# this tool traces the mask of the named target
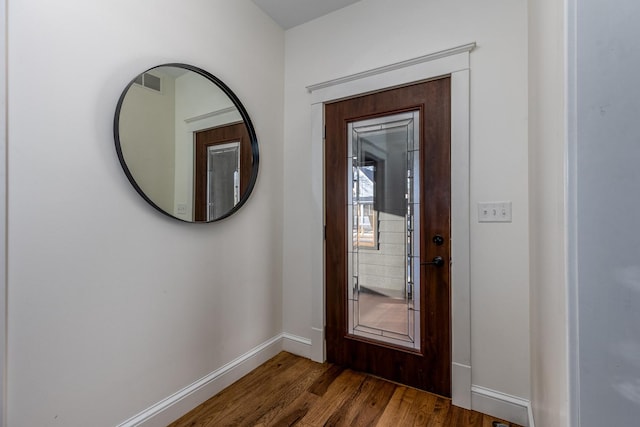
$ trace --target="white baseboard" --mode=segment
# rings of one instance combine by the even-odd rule
[[[452,365],[452,389],[451,387],[452,395],[452,404],[456,406],[468,409],[472,409],[471,394],[471,366],[453,362]]]
[[[300,356],[308,358],[313,355],[312,340],[287,333],[282,333],[272,338],[168,397],[135,415],[116,427],[162,427],[167,425],[216,394],[282,351],[287,351]],[[472,409],[527,427],[534,427],[533,418],[530,401],[479,386],[471,386],[471,399],[470,404]],[[460,375],[453,375],[465,384],[469,376],[466,367],[461,365],[453,368]],[[465,403],[466,398],[462,397],[461,403]]]
[[[312,342],[310,354],[312,360],[319,363],[323,363],[325,360],[325,345],[324,328],[311,327],[311,342]]]
[[[527,427],[534,427],[531,414],[531,406],[529,400],[524,399],[479,386],[472,385],[471,390],[471,399],[472,409],[511,422]]]
[[[279,353],[283,348],[283,341],[292,342],[297,342],[289,336],[285,339],[285,334],[279,334],[188,386],[146,409],[118,425],[117,427],[164,427],[177,419],[216,394]]]
[[[309,359],[311,358],[311,353],[312,343],[310,339],[304,338],[292,334],[284,333],[282,335],[282,349],[290,353]]]

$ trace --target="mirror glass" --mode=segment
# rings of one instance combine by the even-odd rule
[[[117,105],[114,124],[114,133],[117,153],[125,173],[134,187],[143,198],[162,213],[186,222],[212,222],[228,217],[245,203],[255,184],[258,168],[258,149],[256,136],[248,115],[237,97],[223,82],[204,70],[185,64],[166,64],[149,69],[135,77],[124,90]]]

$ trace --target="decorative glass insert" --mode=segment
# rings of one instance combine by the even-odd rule
[[[352,234],[352,242],[349,246],[348,278],[349,334],[418,350],[420,349],[420,308],[419,245],[420,228],[419,221],[420,208],[419,187],[420,178],[419,149],[419,112],[415,111],[349,123],[348,129],[348,181],[348,226]]]

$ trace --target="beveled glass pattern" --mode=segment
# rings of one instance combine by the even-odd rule
[[[420,201],[419,134],[419,112],[415,111],[349,123],[348,157],[352,160],[348,163],[348,228],[352,235],[349,247],[348,279],[349,329],[350,334],[419,350],[420,325],[419,228]]]

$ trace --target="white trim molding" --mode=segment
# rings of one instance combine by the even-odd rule
[[[324,277],[324,131],[324,104],[330,102],[449,75],[451,76],[451,108],[452,131],[451,135],[452,195],[452,252],[451,279],[452,315],[452,404],[468,409],[472,408],[471,385],[470,262],[470,201],[469,197],[470,149],[470,53],[475,47],[475,42],[463,45],[309,86],[311,110],[311,196],[314,209],[310,219],[310,239],[312,263],[311,292],[312,303],[311,358],[319,363],[325,361],[325,343],[324,334],[325,312]]]
[[[319,90],[333,86],[342,85],[352,81],[359,80],[372,76],[406,68],[423,63],[435,61],[435,60],[455,55],[459,53],[467,53],[473,50],[477,44],[474,43],[467,44],[444,50],[392,64],[350,75],[320,83],[315,84],[307,87],[308,91],[313,93]]]
[[[309,339],[301,337],[292,334],[286,333],[282,333],[282,350],[311,360],[311,347],[312,341]]]
[[[276,355],[281,351],[287,351],[303,357],[309,357],[312,345],[312,340],[287,333],[282,333],[258,345],[249,351],[155,404],[117,425],[117,427],[159,427],[166,426],[216,394]],[[525,427],[534,427],[532,410],[530,401],[479,386],[470,386],[470,398],[473,409],[494,416],[519,424]],[[459,367],[454,364],[454,385],[457,371]]]
[[[473,385],[471,388],[471,393],[472,405],[474,410],[518,424],[524,427],[534,427],[531,405],[529,400],[524,399],[479,386]]]
[[[121,423],[116,427],[159,427],[166,426],[216,394],[276,355],[283,350],[283,341],[308,342],[303,338],[297,337],[287,334],[279,334],[256,347],[173,394]]]
[[[238,110],[235,106],[231,106],[200,115],[192,117],[185,119],[185,123],[190,123],[210,118],[214,117],[221,116],[228,113],[234,113],[239,116]]]
[[[535,427],[534,417],[533,412],[533,410],[531,402],[529,402],[529,404],[527,408],[529,422],[529,426],[527,427]]]

